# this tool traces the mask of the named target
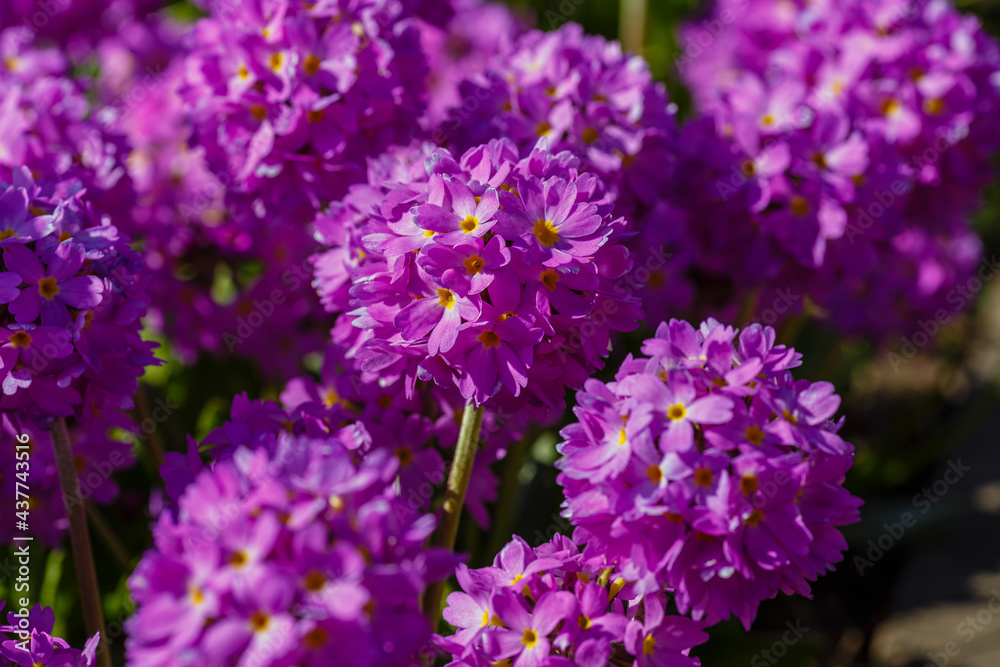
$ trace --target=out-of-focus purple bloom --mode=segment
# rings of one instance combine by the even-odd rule
[[[780,309],[799,313],[810,301],[844,331],[880,337],[909,329],[923,316],[956,309],[948,297],[973,274],[982,246],[968,223],[994,173],[989,159],[1000,147],[1000,134],[993,119],[1000,113],[1000,50],[974,17],[961,15],[945,0],[935,0],[913,7],[906,3],[865,0],[814,3],[719,0],[714,6],[714,19],[729,12],[739,20],[718,22],[724,32],[713,36],[710,50],[700,46],[704,26],[695,21],[683,30],[688,52],[678,64],[700,111],[713,120],[717,131],[742,157],[707,177],[722,201],[751,201],[750,211],[709,226],[719,237],[751,240],[722,248],[719,265],[701,264],[713,248],[695,236],[679,242],[711,276],[730,282],[744,301],[794,290],[795,299]]]

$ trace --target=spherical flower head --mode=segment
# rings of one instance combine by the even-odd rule
[[[491,567],[472,570],[461,564],[455,572],[462,590],[449,595],[443,616],[458,631],[449,637],[435,636],[435,641],[460,664],[492,664],[511,660],[513,664],[564,665],[601,665],[628,660],[644,665],[670,664],[697,667],[700,661],[687,655],[692,647],[708,639],[700,624],[688,618],[665,615],[665,596],[660,592],[640,596],[611,568],[599,568],[585,562],[576,543],[558,534],[551,541],[532,548],[517,536],[498,553]]]
[[[31,414],[42,420],[53,417],[75,417],[82,422],[88,409],[82,398],[97,387],[115,408],[130,408],[137,380],[146,366],[161,363],[152,356],[153,345],[140,339],[139,333],[145,309],[143,268],[138,256],[106,218],[98,218],[82,196],[78,185],[68,187],[73,194],[65,199],[48,193],[25,169],[13,172],[13,185],[0,186],[0,215],[2,222],[3,270],[0,274],[2,313],[0,324],[0,356],[3,360],[1,411]]]
[[[480,73],[501,54],[509,53],[515,40],[525,28],[507,5],[477,0],[453,0],[449,2],[439,2],[440,6],[452,5],[453,15],[444,25],[438,26],[425,22],[420,24],[420,42],[428,62],[428,88],[427,111],[422,123],[427,127],[437,127],[447,120],[448,112],[464,103],[459,88],[462,82]]]
[[[382,449],[357,462],[349,449],[335,439],[285,435],[278,438],[273,450],[240,448],[231,457],[201,472],[180,498],[177,509],[163,513],[154,528],[156,547],[146,554],[129,582],[138,609],[128,623],[128,659],[151,665],[168,665],[179,659],[224,663],[257,660],[263,665],[327,665],[331,649],[354,665],[408,665],[430,634],[429,624],[418,608],[419,595],[427,584],[448,575],[458,560],[453,554],[424,546],[436,523],[433,516],[413,510],[391,487],[399,466],[395,457]]]
[[[462,100],[475,100],[476,105],[464,104],[453,109],[448,122],[440,132],[459,152],[502,136],[515,142],[521,150],[530,149],[541,137],[546,139],[554,152],[566,150],[580,157],[582,169],[596,173],[606,180],[613,193],[626,188],[634,173],[630,167],[646,141],[673,135],[673,112],[663,86],[654,81],[643,58],[622,53],[621,44],[585,34],[578,24],[568,23],[551,32],[531,31],[519,37],[512,47],[496,56],[483,72],[474,75],[458,86]]]
[[[364,181],[365,157],[382,151],[391,143],[405,143],[419,129],[415,121],[423,111],[425,61],[420,49],[419,33],[409,8],[394,2],[337,2],[313,5],[285,0],[263,6],[253,2],[211,3],[213,15],[193,26],[186,65],[187,85],[183,92],[195,131],[194,144],[204,147],[213,172],[234,174],[233,191],[251,194],[274,215],[309,218],[321,203],[339,199],[350,184]]]
[[[563,429],[559,480],[566,492],[565,516],[576,526],[576,540],[587,543],[584,558],[590,563],[613,563],[640,593],[670,590],[680,611],[713,623],[735,615],[748,627],[760,601],[784,592],[809,592],[808,584],[838,561],[847,544],[835,527],[856,521],[861,502],[842,487],[844,475],[853,462],[853,448],[836,434],[842,422],[831,421],[841,402],[830,383],[795,380],[789,369],[799,364],[800,355],[783,346],[774,346],[774,329],[753,325],[740,332],[709,319],[698,329],[674,319],[662,325],[641,349],[646,356],[627,359],[611,384],[591,379],[578,395],[577,422]]]
[[[512,142],[498,141],[466,151],[459,161],[442,149],[427,159],[425,177],[415,182],[385,184],[387,196],[335,244],[347,250],[339,259],[354,264],[346,318],[364,332],[351,347],[366,380],[377,377],[383,382],[403,378],[410,394],[418,378],[458,388],[465,399],[481,405],[493,399],[513,412],[524,404],[543,415],[562,406],[565,387],[578,386],[602,364],[611,332],[635,329],[640,313],[636,301],[615,281],[627,272],[632,260],[621,242],[625,221],[615,218],[595,176],[577,171],[578,160],[569,153],[550,153],[543,142],[522,160]],[[347,272],[341,269],[337,281],[320,281],[320,288],[341,289]],[[322,295],[329,308],[343,302],[343,296]],[[361,249],[351,247],[360,236]]]
[[[18,27],[0,31],[0,94],[5,102],[0,109],[0,140],[5,148],[0,155],[0,166],[5,174],[26,167],[38,178],[48,183],[54,195],[63,198],[71,196],[78,182],[86,188],[91,205],[101,214],[110,215],[115,222],[125,222],[134,201],[134,193],[124,165],[128,150],[125,138],[101,121],[99,112],[88,100],[89,86],[85,80],[71,76],[69,65],[62,52],[35,48],[33,40],[23,38]]]
[[[1000,148],[1000,133],[994,120],[1000,105],[1000,49],[972,16],[965,17],[943,0],[914,6],[865,0],[805,4],[719,1],[715,8],[715,19],[733,11],[740,21],[720,21],[723,33],[711,36],[712,49],[704,49],[706,24],[692,24],[683,31],[688,53],[678,64],[698,106],[745,155],[744,165],[713,178],[719,191],[730,196],[743,181],[756,181],[760,196],[753,206],[752,233],[773,247],[769,274],[760,280],[767,287],[807,286],[809,299],[829,312],[833,323],[850,333],[878,337],[906,331],[941,308],[941,301],[957,285],[972,277],[980,250],[968,222],[994,172],[989,158]],[[870,267],[879,267],[879,289],[866,289]],[[854,275],[860,280],[847,290],[835,277]],[[902,245],[906,260],[896,260]]]

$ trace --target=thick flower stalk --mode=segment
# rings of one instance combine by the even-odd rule
[[[54,418],[73,418],[81,423],[91,420],[104,409],[132,408],[131,396],[145,367],[161,363],[152,356],[153,344],[140,339],[141,319],[145,313],[144,276],[140,259],[107,218],[97,218],[77,185],[36,183],[26,167],[13,172],[13,183],[0,191],[0,247],[4,248],[0,301],[0,357],[3,361],[0,411],[32,416],[42,421]],[[52,190],[72,193],[63,199]]]
[[[860,501],[843,488],[844,475],[853,463],[853,447],[836,434],[842,422],[831,421],[841,402],[830,383],[796,380],[789,370],[799,364],[800,356],[788,347],[774,345],[774,330],[754,325],[740,332],[710,320],[698,329],[673,319],[642,345],[645,357],[627,359],[611,384],[591,379],[578,395],[577,422],[563,429],[559,480],[566,492],[564,515],[577,527],[573,538],[586,545],[584,557],[587,562],[612,566],[642,594],[667,589],[681,612],[714,623],[736,615],[749,628],[759,602],[780,592],[808,594],[810,583],[840,560],[847,543],[836,527],[857,521]]]
[[[688,655],[691,648],[707,640],[703,624],[681,616],[666,615],[666,597],[661,591],[642,595],[620,577],[613,577],[611,568],[602,569],[585,561],[577,544],[558,534],[551,542],[532,547],[516,536],[496,557],[492,566],[473,570],[461,564],[456,571],[461,590],[449,595],[444,617],[458,632],[448,637],[435,636],[435,642],[452,656],[451,667],[493,664],[600,667],[615,663],[648,666],[697,667],[701,661]]]
[[[243,394],[234,398],[229,421],[207,435],[200,445],[216,461],[229,461],[240,447],[263,448],[272,453],[284,434],[322,438],[336,438],[359,459],[378,450],[397,458],[398,466],[395,482],[400,496],[413,511],[429,511],[436,496],[435,488],[441,486],[446,476],[445,461],[455,445],[466,404],[456,388],[449,390],[430,383],[421,386],[419,395],[408,398],[401,382],[384,386],[360,381],[360,373],[338,348],[331,346],[327,351],[319,378],[301,377],[290,380],[280,396],[280,403],[249,399]],[[465,507],[484,530],[491,524],[486,504],[497,499],[498,480],[490,468],[525,431],[525,418],[516,415],[508,416],[486,409],[480,446]],[[198,444],[191,440],[189,454],[166,453],[166,466],[161,470],[169,497],[178,498],[205,466],[198,455]]]
[[[632,266],[628,252],[621,243],[625,222],[611,217],[611,207],[594,176],[578,172],[578,159],[567,153],[552,154],[543,142],[522,160],[511,142],[503,140],[468,150],[459,161],[440,148],[429,153],[423,175],[402,164],[398,169],[405,180],[355,188],[346,203],[316,223],[319,231],[334,249],[316,258],[317,284],[329,310],[347,309],[334,330],[359,361],[364,381],[403,379],[410,393],[418,379],[458,388],[464,398],[476,405],[490,403],[512,414],[527,407],[541,418],[562,407],[565,387],[577,387],[602,364],[612,332],[635,329],[642,311],[615,283]]]
[[[281,434],[270,447],[238,448],[231,457],[201,472],[180,496],[176,510],[164,512],[153,529],[157,546],[148,552],[129,581],[138,610],[128,623],[127,653],[130,661],[150,666],[184,664],[330,665],[331,652],[345,665],[409,665],[430,636],[431,626],[418,609],[419,594],[429,582],[448,576],[459,560],[453,554],[423,546],[436,524],[433,516],[414,510],[391,486],[399,471],[399,460],[385,449],[374,450],[358,461],[337,438]]]
[[[942,308],[956,312],[947,294],[970,277],[982,251],[968,222],[994,172],[989,159],[1000,147],[996,118],[1000,108],[1000,50],[974,17],[965,17],[943,0],[921,3],[856,0],[817,3],[716,2],[715,12],[739,16],[739,21],[716,21],[725,28],[708,50],[699,45],[706,29],[693,22],[686,30],[687,55],[678,63],[701,111],[713,118],[720,133],[731,138],[746,158],[712,180],[721,199],[726,200],[749,179],[759,192],[753,207],[753,229],[776,250],[761,273],[773,288],[799,287],[845,331],[880,336],[912,327],[920,316],[932,316]],[[799,297],[795,310],[806,305]]]

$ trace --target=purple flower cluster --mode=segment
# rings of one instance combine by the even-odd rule
[[[443,617],[458,630],[454,635],[434,638],[454,658],[449,666],[481,667],[492,664],[507,664],[516,667],[554,667],[559,666],[604,667],[614,658],[614,664],[623,664],[626,660],[640,667],[697,667],[701,661],[688,655],[691,648],[707,640],[702,624],[685,617],[666,615],[666,597],[662,591],[643,595],[620,577],[613,577],[613,568],[601,568],[588,563],[571,540],[558,534],[553,540],[534,549],[517,536],[496,556],[493,566],[474,570],[460,564],[456,573],[462,590],[449,595]]]
[[[563,405],[564,387],[577,387],[602,364],[612,332],[634,329],[641,314],[637,304],[613,283],[631,267],[630,255],[621,242],[626,222],[611,217],[611,206],[594,175],[578,172],[578,159],[567,152],[552,154],[542,140],[527,158],[519,159],[514,143],[500,139],[469,150],[458,161],[442,148],[429,153],[423,174],[415,174],[416,158],[398,165],[402,181],[376,182],[352,190],[346,204],[317,220],[317,230],[332,250],[316,258],[317,284],[328,310],[342,310],[345,290],[350,310],[340,316],[356,326],[352,354],[359,360],[364,381],[403,379],[411,393],[417,379],[458,387],[463,397],[479,405],[496,396],[519,408],[530,407],[542,416]]]
[[[856,521],[861,502],[843,488],[844,475],[853,462],[853,448],[836,434],[841,422],[830,421],[841,403],[831,383],[796,380],[788,370],[799,364],[800,355],[785,346],[774,346],[775,331],[755,324],[739,333],[710,319],[698,328],[673,319],[642,345],[645,358],[628,358],[610,384],[591,379],[578,395],[577,422],[563,429],[559,481],[566,490],[565,516],[576,526],[575,539],[587,545],[583,555],[590,564],[613,567],[642,594],[668,589],[681,612],[714,623],[735,614],[748,628],[760,601],[782,592],[808,594],[810,582],[841,559],[846,542],[836,527]]]
[[[3,146],[0,156],[0,165],[6,173],[26,166],[37,179],[60,187],[55,193],[66,198],[75,182],[82,183],[88,193],[88,200],[99,213],[110,215],[116,225],[126,221],[133,195],[124,164],[129,151],[123,137],[107,129],[104,123],[98,122],[99,110],[92,107],[87,98],[88,88],[81,80],[70,76],[69,65],[63,52],[35,48],[30,40],[25,41],[15,27],[0,31],[0,142]]]
[[[622,190],[645,190],[649,177],[633,162],[644,147],[650,162],[663,158],[662,144],[671,142],[674,127],[673,112],[663,85],[654,81],[643,58],[624,55],[619,43],[584,34],[580,26],[571,22],[552,32],[530,31],[519,38],[512,47],[497,54],[485,69],[476,73],[459,85],[460,100],[436,134],[449,139],[457,153],[500,137],[514,141],[522,152],[531,149],[541,137],[546,139],[553,152],[570,151],[581,159],[581,169],[598,174],[606,183],[613,198]]]
[[[438,26],[425,22],[420,25],[421,47],[428,61],[427,90],[427,110],[423,120],[426,127],[437,128],[447,119],[450,110],[466,104],[459,89],[461,83],[483,71],[498,54],[509,52],[514,42],[524,29],[518,20],[504,4],[479,0],[451,0],[440,5],[451,5],[453,15],[444,26]]]
[[[879,336],[910,327],[917,318],[955,307],[945,301],[948,293],[972,274],[981,246],[968,221],[993,173],[989,158],[1000,146],[1000,134],[994,121],[1000,110],[1000,50],[974,17],[964,17],[945,1],[935,0],[915,6],[905,1],[787,2],[720,0],[712,17],[722,30],[705,49],[706,29],[693,22],[684,33],[689,50],[680,67],[701,111],[714,118],[718,130],[746,154],[743,162],[713,179],[723,200],[749,179],[755,183],[757,195],[752,205],[753,228],[774,248],[762,276],[776,287],[801,287],[845,331]]]
[[[152,355],[153,344],[141,340],[139,332],[146,307],[141,260],[107,218],[97,218],[77,185],[69,185],[66,198],[53,194],[56,189],[43,182],[36,183],[26,168],[13,171],[13,183],[0,191],[0,247],[4,248],[0,287],[0,303],[4,304],[0,326],[0,358],[3,362],[0,411],[32,414],[41,418],[72,416],[83,422],[104,408],[132,408],[131,396],[145,367],[159,363]]]
[[[212,172],[231,176],[233,194],[248,198],[242,207],[263,209],[270,219],[276,216],[306,224],[317,207],[342,195],[350,184],[364,181],[365,157],[382,151],[391,143],[406,142],[417,130],[413,121],[423,113],[425,60],[420,49],[418,25],[410,7],[384,0],[343,0],[309,4],[287,0],[268,2],[241,0],[210,4],[214,15],[195,24],[188,35],[190,51],[186,58],[184,96],[196,144],[203,147]]]
[[[8,612],[6,625],[0,624],[0,667],[36,667],[40,665],[48,667],[94,667],[99,641],[99,636],[95,635],[86,644],[83,650],[73,649],[65,640],[51,636],[54,627],[55,619],[53,610],[36,605],[24,616],[17,615],[13,612]],[[17,640],[4,638],[3,634],[16,635]],[[6,605],[0,600],[0,612]]]
[[[433,516],[413,511],[391,486],[399,471],[399,460],[385,449],[376,449],[359,460],[336,438],[284,434],[275,439],[274,447],[238,448],[231,457],[200,473],[179,498],[177,510],[162,513],[154,528],[155,548],[146,554],[129,581],[137,611],[128,623],[127,655],[132,663],[154,666],[184,664],[327,665],[333,650],[339,664],[357,666],[410,665],[413,654],[425,644],[432,628],[417,607],[420,593],[428,583],[446,577],[459,560],[453,554],[423,546],[437,524]]]

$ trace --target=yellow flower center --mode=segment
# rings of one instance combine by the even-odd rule
[[[427,230],[423,233],[425,238],[430,238],[434,236],[436,232],[432,230]]]
[[[754,493],[758,490],[759,483],[758,478],[751,474],[746,474],[741,478],[740,485],[742,492],[747,495]]]
[[[764,513],[759,509],[754,509],[744,522],[751,527],[755,527],[758,523],[764,519]]]
[[[325,405],[329,408],[337,404],[340,400],[338,392],[334,389],[329,389],[324,396],[323,400]]]
[[[246,80],[249,76],[249,71],[245,65],[241,65],[238,71],[238,76],[242,79]]]
[[[619,436],[619,440],[618,444],[619,446],[623,446],[626,442],[627,438],[626,431],[623,427],[620,431]]]
[[[60,291],[55,278],[51,277],[47,277],[39,280],[39,292],[41,296],[48,300],[52,300]]]
[[[498,347],[500,342],[499,336],[493,331],[486,330],[482,332],[478,337],[478,339],[485,348]]]
[[[668,418],[673,421],[678,421],[684,419],[686,415],[686,407],[682,404],[678,403],[668,408],[667,413]]]
[[[761,123],[766,126],[774,125],[775,120],[774,116],[771,114],[765,114],[761,119]]]
[[[317,73],[320,67],[321,61],[316,55],[308,55],[303,62],[303,68],[307,75],[313,75]]]
[[[304,586],[308,591],[313,592],[321,590],[326,585],[326,579],[324,575],[317,571],[313,570],[307,574],[304,580]]]
[[[236,567],[241,567],[246,564],[248,560],[248,555],[244,552],[240,551],[233,554],[230,559],[230,564]]]
[[[801,217],[805,216],[810,210],[809,202],[804,197],[796,196],[791,199],[790,206],[792,211],[796,216]]]
[[[591,127],[587,127],[583,132],[581,137],[583,142],[588,145],[592,144],[597,141],[599,137],[599,133],[596,129]]]
[[[535,223],[532,231],[542,246],[547,247],[552,247],[559,241],[559,235],[558,231],[552,222],[548,220],[539,219]]]
[[[450,290],[439,288],[437,291],[439,304],[449,310],[453,308],[455,304],[455,299],[453,294]]]
[[[942,98],[934,98],[926,101],[925,104],[925,109],[928,114],[933,115],[940,115],[944,110],[945,104]]]
[[[313,650],[317,650],[323,647],[329,641],[329,634],[322,628],[315,628],[304,637],[304,642],[307,647]]]
[[[885,115],[888,116],[893,114],[900,109],[900,102],[894,98],[888,98],[881,103],[880,108],[881,112]]]
[[[653,464],[647,469],[646,473],[652,484],[658,484],[662,481],[663,477],[663,473],[661,468],[657,465]]]
[[[828,165],[824,154],[820,152],[816,152],[812,157],[812,161],[815,165],[821,169],[826,169]]]
[[[545,121],[543,121],[536,126],[536,132],[539,137],[543,136],[547,134],[552,130],[552,125]]]
[[[325,116],[325,109],[312,110],[312,109],[307,112],[307,121],[312,124],[316,124],[323,120]]]
[[[489,614],[488,610],[484,610],[482,618],[482,626],[480,627],[486,627],[489,623]]]
[[[741,166],[741,171],[745,177],[749,177],[753,176],[756,172],[756,166],[754,160],[745,160]]]
[[[469,215],[459,224],[464,233],[468,234],[476,230],[479,225],[479,220],[476,216]]]
[[[524,631],[521,641],[527,649],[531,649],[538,644],[538,636],[536,631],[529,628]]]
[[[0,241],[5,240],[12,237],[17,237],[17,234],[11,229],[5,229],[0,232]]]
[[[642,651],[644,655],[651,655],[655,649],[656,641],[652,634],[647,634],[643,641]]]
[[[480,273],[484,267],[484,260],[480,257],[476,255],[472,255],[464,260],[463,263],[469,275],[474,275]]]
[[[407,467],[413,460],[413,455],[412,451],[408,448],[397,448],[394,452],[400,462],[401,467]]]
[[[31,336],[26,331],[18,331],[9,337],[12,347],[17,348],[19,347],[24,348],[28,348],[32,340]]]
[[[783,412],[783,416],[786,421],[793,425],[797,425],[797,418],[786,408]]]
[[[553,291],[556,289],[559,278],[559,274],[553,269],[548,269],[541,274],[540,279],[543,284],[548,290]]]
[[[250,106],[250,111],[253,118],[259,121],[262,121],[267,118],[267,111],[265,107],[258,104],[254,104]]]
[[[590,628],[592,624],[590,618],[584,615],[582,615],[577,618],[578,625],[582,630],[586,630]]]
[[[696,485],[705,488],[710,487],[714,480],[714,476],[711,470],[707,468],[702,467],[695,470],[694,477],[694,481]]]
[[[251,625],[256,632],[262,632],[267,629],[269,622],[269,617],[265,614],[261,612],[256,612],[251,619]]]
[[[276,71],[280,69],[282,65],[283,59],[282,54],[279,52],[274,54],[270,57],[269,64],[272,70]]]

